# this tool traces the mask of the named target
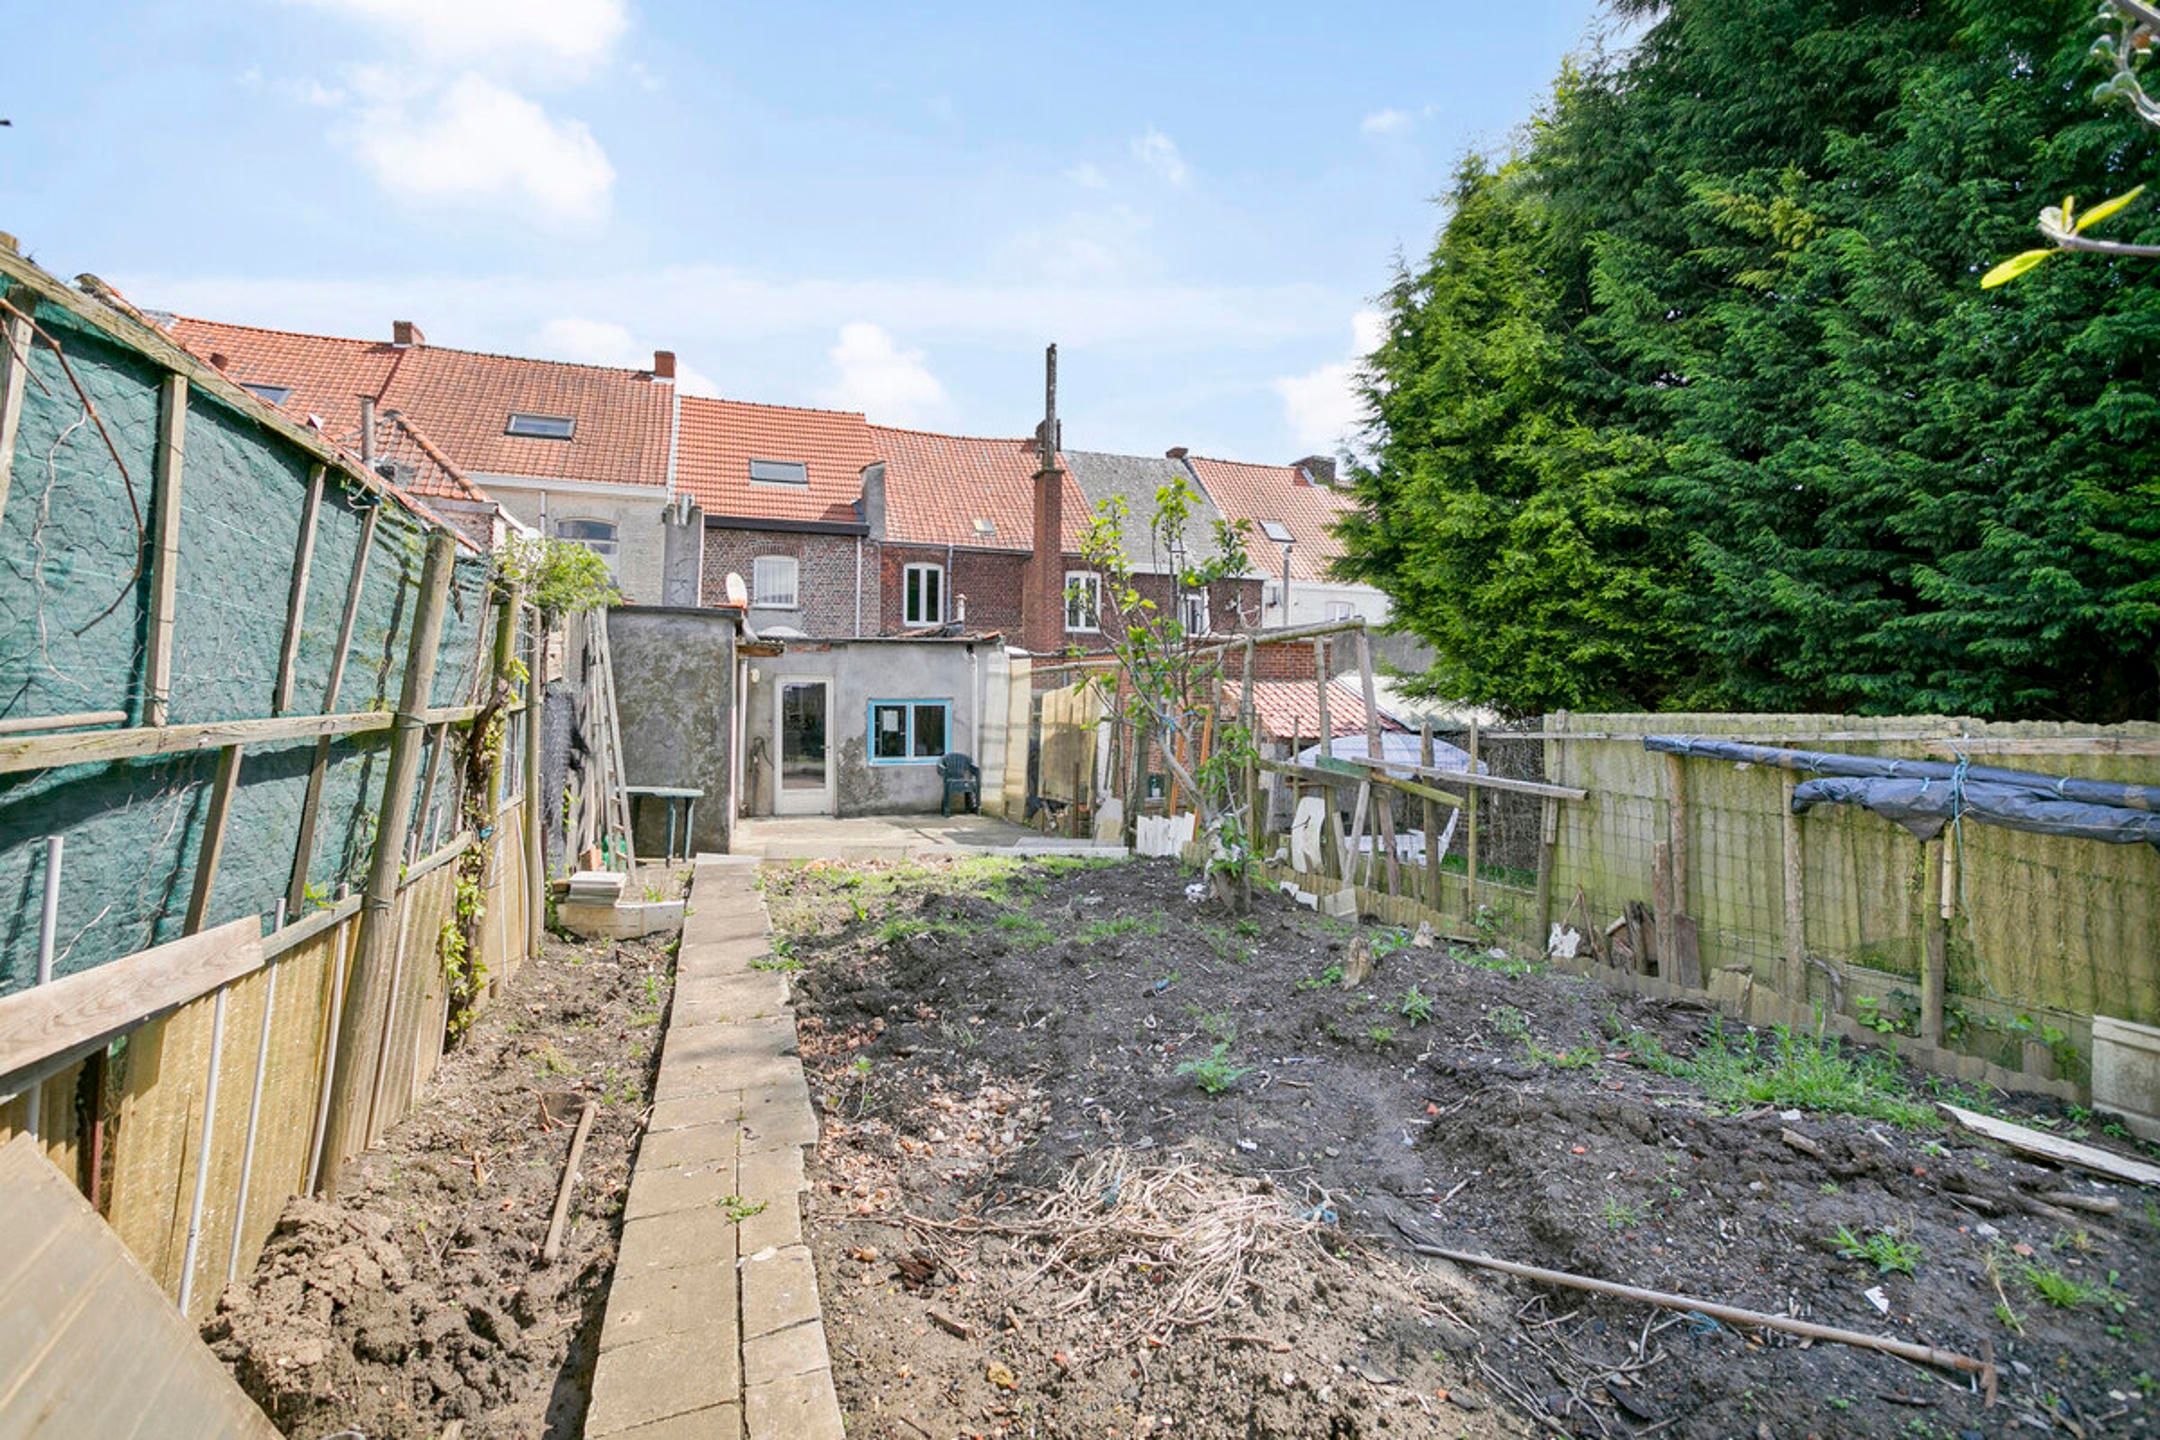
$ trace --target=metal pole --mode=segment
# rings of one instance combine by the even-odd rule
[[[38,955],[35,983],[40,986],[51,983],[56,954],[60,876],[64,847],[64,837],[56,835],[47,838]],[[41,1106],[44,1083],[42,1079],[33,1083],[27,1095],[24,1129],[42,1144],[41,1123]]]

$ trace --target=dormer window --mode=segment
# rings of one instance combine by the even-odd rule
[[[272,406],[282,406],[292,397],[294,390],[293,386],[264,383],[243,383],[243,388]]]
[[[781,485],[806,486],[808,481],[806,462],[751,458],[748,463],[750,480],[755,483]]]
[[[1262,530],[1267,539],[1279,544],[1294,544],[1294,537],[1286,525],[1278,520],[1265,520],[1261,522]]]
[[[508,417],[504,434],[511,436],[565,440],[573,439],[575,430],[575,418],[517,412],[513,412]]]

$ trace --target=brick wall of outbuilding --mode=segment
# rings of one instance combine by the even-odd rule
[[[705,533],[704,600],[709,605],[726,603],[725,576],[732,571],[740,575],[746,588],[753,585],[753,561],[760,556],[788,556],[798,561],[797,609],[752,608],[748,618],[754,631],[787,626],[812,637],[835,638],[856,635],[857,538],[851,536],[804,532],[755,530],[708,526]],[[861,541],[862,626],[873,633],[877,622],[878,557],[873,542]]]

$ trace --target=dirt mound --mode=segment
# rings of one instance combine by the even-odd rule
[[[349,1427],[372,1437],[439,1434],[442,1416],[475,1419],[513,1395],[528,1355],[522,1327],[478,1296],[453,1294],[434,1278],[417,1275],[384,1218],[300,1198],[290,1202],[247,1285],[229,1289],[205,1335],[245,1389],[285,1433],[306,1436]]]

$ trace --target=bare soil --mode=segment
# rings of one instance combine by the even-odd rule
[[[1804,1042],[1777,1061],[1776,1040],[1491,952],[1327,921],[1270,894],[1240,923],[1187,901],[1189,875],[1167,861],[1094,867],[975,858],[942,865],[819,865],[765,874],[766,895],[795,960],[803,1052],[825,1119],[808,1218],[850,1436],[1366,1437],[1399,1435],[1994,1436],[2022,1426],[2076,1436],[2151,1433],[2160,1354],[2160,1210],[2149,1193],[2034,1164],[1941,1121],[1928,1105],[1937,1095],[2120,1149],[2105,1118],[2022,1097],[1953,1091],[1885,1059]],[[1410,1239],[1997,1358],[2001,1400],[1990,1410],[1972,1380],[1856,1349],[1516,1280],[1412,1254]],[[1128,1193],[1178,1185],[1202,1198],[1146,1230]],[[1276,1202],[1276,1219],[1237,1244],[1201,1218]],[[1237,1260],[1226,1301],[1190,1325],[1193,1277],[1222,1280],[1225,1246]],[[1363,938],[1378,960],[1365,984],[1337,984]],[[1844,1254],[1840,1231],[1910,1272]],[[2066,1191],[2116,1214],[2066,1210],[2041,1196]]]
[[[580,1436],[632,1156],[652,1087],[658,1037],[672,988],[672,947],[643,942],[575,942],[551,938],[481,1016],[462,1047],[445,1057],[418,1107],[376,1148],[347,1167],[334,1205],[300,1197],[290,1202],[252,1274],[228,1290],[202,1334],[283,1433],[297,1437],[353,1435],[365,1440],[437,1440],[452,1419],[464,1420],[466,1437]],[[561,1254],[553,1266],[538,1261],[578,1111],[586,1098],[599,1101]]]

